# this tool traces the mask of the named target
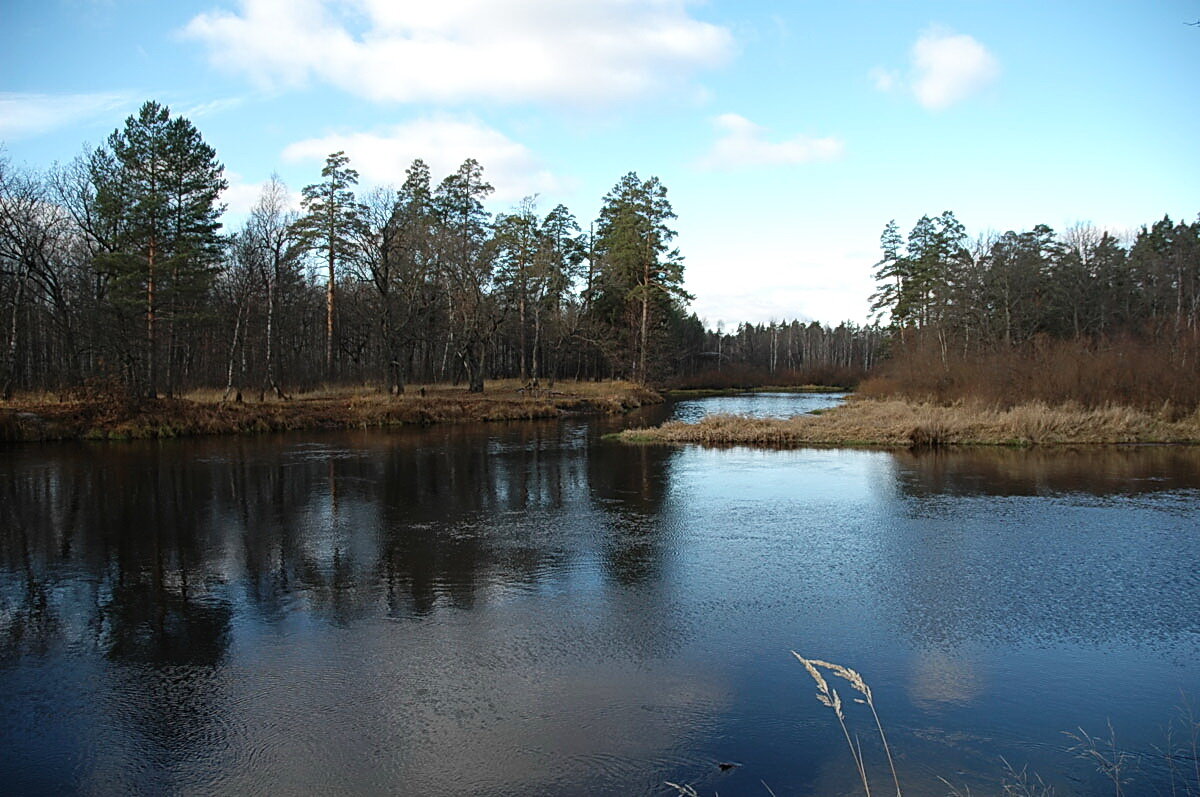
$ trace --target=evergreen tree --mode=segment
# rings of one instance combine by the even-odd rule
[[[95,187],[96,213],[103,219],[98,226],[111,232],[104,257],[104,268],[111,274],[115,299],[127,309],[140,302],[144,319],[144,391],[151,396],[157,395],[159,346],[158,333],[159,312],[164,304],[175,310],[184,297],[199,298],[210,282],[220,245],[218,219],[223,209],[217,199],[227,185],[215,153],[186,118],[171,118],[168,108],[150,100],[109,137],[106,147],[100,148],[89,161],[90,175]],[[170,303],[162,301],[166,291]]]
[[[568,322],[568,315],[572,309],[570,298],[573,284],[583,277],[582,266],[586,250],[586,242],[575,216],[562,204],[553,208],[542,221],[538,262],[539,266],[541,293],[536,307],[535,330],[534,380],[539,376],[537,352],[545,338],[551,341],[551,360],[548,365],[551,384],[555,381],[562,346],[574,332]],[[549,318],[549,334],[543,332],[542,318]]]
[[[665,322],[673,306],[691,299],[682,286],[683,259],[678,250],[670,246],[676,234],[667,224],[676,217],[668,200],[665,186],[655,177],[642,181],[635,172],[630,172],[624,176],[605,198],[597,228],[595,247],[600,269],[600,311],[607,314],[610,322],[618,326],[623,315],[629,334],[625,348],[632,349],[633,377],[642,382],[647,381],[651,325]]]
[[[905,283],[908,273],[908,261],[900,256],[904,241],[894,219],[888,222],[881,235],[880,244],[883,256],[875,265],[875,278],[878,284],[877,291],[870,296],[872,312],[878,320],[886,311],[894,327],[902,327],[906,318],[906,307],[903,302]]]
[[[473,159],[469,159],[439,184],[432,200],[438,224],[436,256],[445,291],[449,326],[443,356],[443,370],[447,354],[452,350],[466,371],[470,391],[483,392],[487,342],[498,322],[490,295],[493,267],[490,216],[481,203],[494,189],[484,180],[482,167]]]
[[[356,242],[362,227],[362,207],[357,203],[352,187],[358,183],[358,172],[349,167],[349,159],[342,150],[329,155],[321,172],[322,182],[306,186],[302,192],[303,214],[296,224],[296,231],[304,245],[312,251],[319,252],[327,267],[326,300],[326,331],[325,364],[327,377],[332,380],[335,376],[336,306],[337,274],[341,266],[348,264],[356,252]]]
[[[499,215],[495,221],[496,265],[496,279],[498,286],[517,310],[519,378],[525,383],[529,376],[528,317],[534,314],[534,305],[544,292],[545,270],[539,256],[542,245],[542,235],[534,197],[526,197],[520,204],[515,213]]]

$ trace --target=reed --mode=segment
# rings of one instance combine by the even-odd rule
[[[1115,732],[1110,720],[1108,724],[1109,735],[1107,740],[1091,736],[1082,727],[1076,728],[1078,732],[1064,731],[1065,735],[1077,743],[1068,749],[1078,757],[1091,762],[1113,783],[1116,797],[1120,797],[1124,794],[1123,787],[1127,781],[1128,770],[1132,760],[1130,755],[1118,747]]]
[[[856,702],[865,703],[869,708],[886,755],[897,797],[901,797],[902,791],[891,750],[874,702],[872,691],[861,674],[851,668],[817,659],[808,659],[793,650],[792,655],[805,667],[817,686],[817,700],[835,713],[854,760],[866,795],[870,797],[871,792],[861,745],[852,742],[846,722],[842,701],[836,689],[832,688],[822,674],[822,669],[832,673],[845,681],[863,697]]]

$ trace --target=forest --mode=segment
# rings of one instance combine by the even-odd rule
[[[881,237],[882,260],[877,264],[873,310],[889,324],[889,351],[886,363],[862,386],[868,394],[933,398],[944,401],[972,398],[1010,406],[1023,401],[1074,402],[1089,406],[1112,404],[1150,408],[1169,402],[1179,409],[1195,408],[1200,399],[1200,222],[1174,222],[1167,216],[1123,238],[1083,223],[1058,234],[1044,224],[1024,232],[987,233],[972,241],[952,211],[934,217],[921,217],[905,239],[894,221],[887,224]]]
[[[435,185],[426,162],[414,158],[401,186],[358,191],[358,174],[344,152],[330,153],[318,179],[303,188],[300,209],[292,208],[288,186],[273,177],[240,227],[224,230],[222,195],[228,184],[217,154],[191,122],[155,102],[147,102],[101,145],[41,174],[0,161],[0,307],[3,311],[0,383],[5,398],[22,391],[70,391],[82,385],[118,386],[136,397],[177,396],[197,388],[223,388],[227,397],[280,398],[324,385],[367,384],[397,395],[411,383],[455,383],[482,392],[485,379],[516,378],[531,385],[561,379],[625,379],[637,382],[835,378],[850,385],[873,365],[883,341],[879,328],[844,324],[836,328],[797,321],[739,326],[733,334],[710,332],[688,307],[682,253],[674,246],[673,209],[662,181],[629,173],[618,179],[588,229],[561,203],[544,212],[532,196],[507,212],[491,213],[484,206],[492,191],[480,163],[470,159]]]
[[[1200,222],[1173,222],[1168,216],[1125,236],[1080,223],[1059,234],[1047,226],[970,237],[952,211],[920,218],[906,237],[894,220],[882,232],[872,324],[829,326],[797,319],[711,330],[691,311],[667,188],[658,178],[628,173],[604,196],[598,218],[584,224],[562,203],[544,210],[535,196],[495,214],[486,205],[492,191],[481,164],[471,159],[436,184],[425,161],[415,157],[401,186],[358,190],[358,174],[344,152],[332,152],[295,209],[288,186],[273,177],[237,229],[223,228],[225,175],[217,154],[189,120],[151,100],[96,148],[40,173],[0,160],[0,394],[40,391],[66,395],[82,386],[117,386],[135,396],[176,396],[200,388],[218,388],[229,397],[277,398],[336,384],[368,385],[398,395],[411,384],[451,383],[482,392],[486,379],[517,379],[526,384],[614,378],[677,388],[821,384],[863,388],[863,393],[949,400],[971,397],[1009,404],[1023,400],[1194,406],[1200,401]]]

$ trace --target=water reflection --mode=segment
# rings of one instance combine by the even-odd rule
[[[485,438],[476,430],[452,428],[390,436],[333,436],[316,443],[249,440],[130,445],[119,447],[63,446],[19,449],[5,462],[0,507],[0,564],[5,570],[4,656],[44,653],[69,629],[117,660],[163,664],[216,664],[228,643],[232,601],[252,607],[261,622],[271,623],[298,609],[337,625],[350,625],[385,605],[391,616],[425,615],[443,604],[467,611],[492,588],[534,589],[559,578],[594,551],[613,583],[632,587],[660,574],[663,542],[656,529],[668,482],[668,450],[599,446],[589,459],[581,427],[527,424],[508,428],[503,438]]]
[[[552,423],[117,445],[14,446],[0,462],[0,742],[0,780],[22,791],[341,790],[464,793],[656,792],[663,779],[686,780],[725,794],[754,791],[765,778],[777,793],[842,787],[842,755],[786,652],[791,647],[856,665],[870,675],[917,781],[944,760],[985,773],[997,752],[1038,763],[1061,782],[1088,776],[1049,752],[1062,729],[1110,717],[1151,741],[1179,688],[1200,683],[1200,501],[1200,453],[1177,448],[909,453],[628,447],[599,440],[613,421]],[[724,776],[712,766],[718,758],[746,764]],[[1089,672],[1089,690],[1072,682]]]
[[[986,448],[959,450],[900,451],[893,455],[898,467],[898,486],[907,494],[914,496],[1023,496],[1083,493],[1107,497],[1145,493],[1161,493],[1168,490],[1195,491],[1200,483],[1200,455],[1191,447],[1146,445],[1142,446],[1097,446],[1074,448],[1036,448],[1030,449]]]

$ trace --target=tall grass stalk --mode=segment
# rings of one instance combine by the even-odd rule
[[[836,664],[818,660],[812,660],[814,665],[826,668],[845,680],[857,691],[862,694],[865,704],[869,707],[875,722],[889,765],[897,795],[899,797],[902,793],[891,750],[885,733],[874,703],[871,689],[860,674],[855,670]]]
[[[869,796],[871,792],[861,745],[856,736],[855,741],[851,741],[840,698],[836,690],[829,686],[820,669],[825,669],[844,680],[864,698],[858,702],[866,704],[870,709],[888,761],[897,797],[902,797],[902,791],[889,744],[874,703],[871,689],[860,674],[851,668],[817,659],[807,659],[793,650],[792,654],[807,670],[817,686],[817,700],[833,710],[842,729],[859,774],[865,793]]]
[[[1114,729],[1110,720],[1108,724],[1109,736],[1107,740],[1100,739],[1090,735],[1081,727],[1077,729],[1078,733],[1067,731],[1063,733],[1077,743],[1068,750],[1081,758],[1090,761],[1113,783],[1116,797],[1122,797],[1127,770],[1132,757],[1118,748]]]

